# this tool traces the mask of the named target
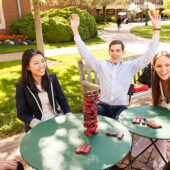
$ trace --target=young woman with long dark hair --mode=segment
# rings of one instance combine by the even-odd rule
[[[60,85],[58,80],[56,74],[49,74],[47,71],[47,65],[46,60],[42,53],[38,50],[32,49],[28,49],[30,50],[25,51],[22,57],[22,66],[21,79],[16,85],[16,95],[15,97],[16,99],[17,117],[25,123],[25,130],[26,132],[40,123],[49,119],[57,116],[63,113],[66,114],[71,113],[69,105]]]

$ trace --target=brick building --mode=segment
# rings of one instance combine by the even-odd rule
[[[10,24],[15,20],[23,16],[25,16],[31,13],[31,6],[32,0],[2,0],[2,3],[0,3],[0,35],[10,34]],[[138,5],[141,10],[143,10],[136,16],[139,18],[143,18],[145,14],[144,6],[144,2],[148,2],[147,1],[152,3],[155,4],[156,8],[162,10],[163,8],[163,4],[162,0],[129,0],[129,4],[131,2],[133,2]],[[107,16],[113,16],[113,15],[117,17],[118,16],[118,12],[125,11],[125,6],[123,6],[118,4],[116,5],[108,5],[106,9],[106,12]],[[40,10],[42,11],[47,10],[51,8],[60,8],[62,7],[52,6],[53,7],[46,5],[40,4]],[[95,9],[97,10],[92,12],[93,15],[102,15],[103,9],[102,11],[102,7],[98,7]]]
[[[31,0],[2,0],[2,3],[0,5],[0,34],[4,35],[5,34],[9,34],[10,28],[10,24],[15,20],[23,16],[27,15],[31,12],[30,1]]]
[[[17,19],[27,15],[30,14],[33,9],[32,8],[32,0],[2,0],[2,3],[0,3],[0,35],[3,35],[10,34],[10,26],[13,21]],[[49,6],[48,4],[46,5],[40,3],[40,10],[43,11],[47,10],[51,8],[62,8],[59,6]]]
[[[129,5],[132,2],[137,5],[138,5],[138,6],[141,10],[141,12],[137,14],[137,16],[135,17],[143,19],[141,18],[145,17],[145,13],[146,9],[145,11],[146,6],[143,4],[149,2],[155,5],[156,9],[159,9],[161,12],[163,9],[163,0],[129,0]],[[121,5],[121,2],[120,4],[114,5],[108,5],[106,8],[106,14],[107,16],[111,16],[115,15],[113,16],[118,17],[118,13],[123,11],[127,11],[125,9],[127,5],[125,6]],[[102,7],[98,6],[96,9],[96,14],[98,15],[102,15],[103,12]],[[126,15],[125,17],[127,17]]]

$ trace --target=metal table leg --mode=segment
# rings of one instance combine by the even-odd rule
[[[167,162],[159,150],[155,143],[157,140],[153,141],[150,137],[150,139],[155,148],[158,152],[162,159],[163,159],[166,165]]]

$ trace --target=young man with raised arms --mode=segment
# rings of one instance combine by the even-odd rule
[[[97,107],[98,111],[98,115],[107,116],[117,120],[121,112],[127,108],[128,102],[128,97],[127,95],[129,87],[134,75],[140,70],[144,68],[151,61],[155,54],[159,44],[159,37],[161,26],[161,19],[158,13],[154,16],[156,17],[151,17],[151,21],[154,28],[154,33],[151,41],[148,46],[147,50],[137,59],[134,61],[129,61],[125,63],[122,62],[122,58],[125,53],[125,50],[123,42],[119,40],[115,40],[110,43],[108,52],[110,56],[110,61],[102,61],[98,60],[95,56],[90,53],[87,48],[83,41],[82,41],[78,31],[78,27],[80,23],[79,18],[77,14],[71,14],[71,27],[74,35],[74,39],[78,49],[81,56],[94,70],[94,71],[98,73],[100,82],[101,92],[100,101]]]

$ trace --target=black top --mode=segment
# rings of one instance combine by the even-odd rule
[[[38,94],[33,93],[33,96],[31,93],[27,87],[26,83],[22,81],[21,81],[16,84],[16,97],[15,95],[16,103],[17,115],[20,120],[22,120],[25,124],[25,130],[26,132],[30,130],[31,128],[29,125],[33,118],[37,118],[37,119],[41,120],[42,114],[38,106],[37,101],[42,110],[42,107],[41,102],[39,97]],[[50,83],[48,86],[48,91],[47,91],[50,103],[50,104],[54,110],[55,107],[56,113],[57,111],[56,115],[62,112],[61,111],[62,108],[62,110],[64,113],[65,114],[70,112],[70,108],[66,98],[63,92],[59,82],[56,75],[54,74],[50,74],[50,75],[52,82],[54,98],[54,107],[53,104],[52,93]],[[61,108],[61,109],[60,110],[59,105]],[[35,98],[33,97],[34,94]],[[35,99],[36,97],[36,101]]]

